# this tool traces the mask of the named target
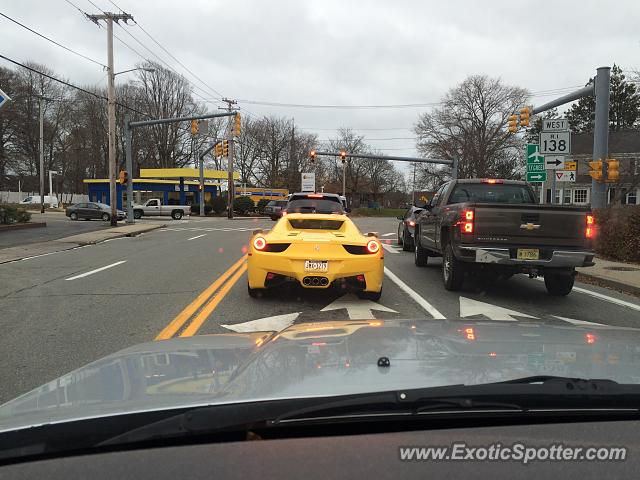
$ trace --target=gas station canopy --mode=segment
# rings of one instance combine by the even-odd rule
[[[141,178],[154,178],[158,179],[165,178],[199,178],[199,169],[195,168],[141,168],[139,176]],[[204,178],[209,179],[217,179],[226,180],[228,177],[228,172],[223,170],[216,170],[204,169]],[[239,180],[240,176],[239,172],[234,172],[233,175],[234,180]]]

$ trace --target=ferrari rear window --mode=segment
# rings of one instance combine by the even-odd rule
[[[292,228],[297,229],[328,230],[339,230],[343,224],[343,221],[335,220],[309,219],[289,219],[289,222]]]

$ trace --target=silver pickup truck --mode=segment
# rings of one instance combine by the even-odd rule
[[[177,221],[186,215],[190,215],[191,211],[191,207],[186,205],[162,205],[160,199],[150,199],[141,205],[134,205],[133,209],[134,217],[135,219],[139,219],[145,216],[170,216]]]

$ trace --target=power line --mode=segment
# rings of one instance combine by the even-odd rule
[[[58,42],[38,32],[16,20],[0,12],[0,15],[25,29],[46,40],[64,49],[65,50],[102,67],[107,69],[107,66],[87,56],[61,44]]]
[[[108,101],[107,97],[100,95],[85,89],[73,84],[50,75],[28,66],[10,58],[0,54],[0,58],[26,69],[32,72],[40,75],[67,86],[74,89],[82,92],[102,100]],[[150,118],[150,115],[146,114],[126,105],[116,101],[116,105],[117,105],[134,112],[139,114]]]

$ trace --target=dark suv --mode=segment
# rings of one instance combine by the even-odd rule
[[[282,211],[282,215],[289,213],[316,213],[327,214],[336,213],[343,214],[348,212],[348,209],[345,209],[339,195],[330,193],[303,193],[295,193],[291,195],[287,205]]]

